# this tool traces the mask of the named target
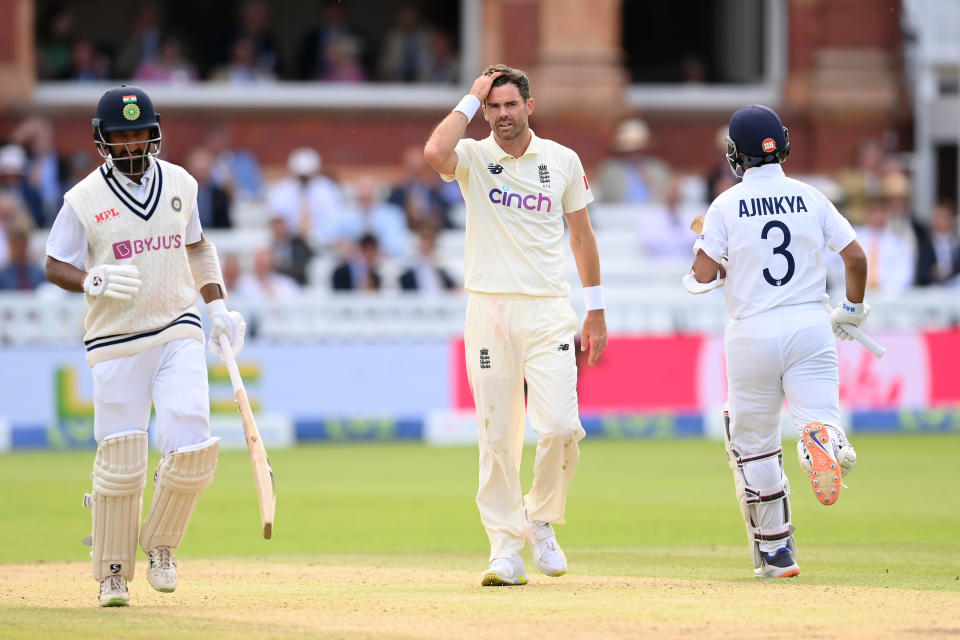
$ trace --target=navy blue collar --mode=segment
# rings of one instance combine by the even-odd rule
[[[122,203],[133,213],[145,221],[149,220],[155,211],[159,202],[162,189],[163,178],[160,163],[154,163],[155,176],[150,181],[150,189],[144,202],[139,201],[128,192],[113,173],[115,169],[107,170],[106,165],[101,165],[99,170],[107,185]]]

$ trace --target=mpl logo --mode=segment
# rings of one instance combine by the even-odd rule
[[[490,191],[488,197],[492,203],[519,209],[525,209],[531,211],[542,211],[545,204],[547,213],[551,211],[552,203],[551,199],[542,193],[534,194],[523,194],[516,192],[510,192],[508,186],[503,185],[501,189],[495,188]]]
[[[119,212],[115,208],[111,208],[111,209],[95,214],[95,219],[98,225],[115,218],[119,217]]]
[[[121,241],[113,244],[112,246],[115,258],[119,260],[127,259],[145,252],[165,250],[178,249],[183,245],[182,235],[180,234],[165,236],[159,236],[143,239]]]

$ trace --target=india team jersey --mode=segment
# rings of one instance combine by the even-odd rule
[[[821,301],[825,292],[826,270],[822,255],[824,246],[838,253],[857,237],[853,228],[822,193],[805,183],[786,177],[779,164],[771,164],[747,169],[741,182],[721,194],[707,210],[701,239],[696,243],[710,258],[724,266],[726,273],[724,290],[730,318],[741,319],[778,306]]]
[[[86,296],[88,306],[84,340],[89,364],[141,352],[160,344],[182,338],[204,339],[200,318],[195,304],[198,294],[187,256],[188,227],[197,196],[197,182],[181,167],[157,159],[153,164],[149,188],[143,199],[134,197],[104,164],[66,193],[64,198],[87,233],[85,268],[103,264],[138,266],[142,286],[132,300],[118,300],[104,296]]]
[[[461,139],[457,145],[458,164],[455,174],[442,176],[445,181],[457,180],[466,202],[465,263],[465,288],[471,292],[539,296],[565,296],[569,294],[562,241],[564,230],[563,214],[581,210],[593,200],[580,159],[574,151],[554,142],[533,135],[524,155],[519,158],[512,157],[499,146],[492,135],[482,140]]]

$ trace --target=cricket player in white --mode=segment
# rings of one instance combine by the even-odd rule
[[[128,581],[133,577],[138,538],[149,560],[148,582],[160,592],[172,592],[177,586],[177,566],[173,550],[179,546],[203,489],[210,484],[216,467],[219,439],[210,437],[208,384],[203,332],[196,304],[198,289],[206,302],[212,325],[210,347],[219,354],[218,336],[226,333],[236,352],[242,348],[245,323],[239,313],[227,311],[224,300],[226,293],[215,249],[202,235],[197,208],[197,182],[184,169],[156,158],[161,144],[160,120],[148,95],[137,87],[120,85],[102,95],[93,121],[94,141],[105,163],[67,192],[47,242],[46,278],[66,290],[86,293],[87,309],[84,342],[93,377],[94,403],[94,435],[98,444],[93,474],[93,490],[83,502],[92,509],[93,532],[91,537],[93,574],[100,583],[99,601],[102,606],[129,605]],[[142,497],[147,471],[147,429],[152,404],[155,408],[158,436],[163,456],[156,472],[152,506],[141,528]]]
[[[733,171],[744,180],[721,194],[707,210],[702,233],[694,247],[696,259],[683,284],[693,294],[723,286],[730,318],[725,331],[729,413],[725,417],[728,455],[758,577],[787,577],[799,574],[789,505],[790,487],[783,470],[779,418],[785,395],[791,416],[799,434],[798,455],[819,500],[827,506],[836,502],[844,475],[849,474],[857,458],[840,425],[838,364],[835,337],[850,339],[843,325],[863,326],[870,309],[863,301],[868,262],[851,226],[824,195],[811,186],[785,176],[781,166],[789,152],[788,132],[774,111],[758,104],[738,109],[730,121],[727,157]],[[830,313],[824,305],[826,272],[821,252],[824,246],[839,253],[845,264],[847,298]]]
[[[582,349],[589,350],[588,363],[594,365],[607,343],[597,244],[586,207],[593,199],[579,158],[572,150],[535,135],[527,123],[535,107],[524,72],[497,64],[476,79],[469,93],[433,132],[425,146],[425,157],[446,181],[457,179],[466,202],[465,288],[470,292],[465,329],[466,365],[477,411],[480,463],[477,504],[491,544],[490,567],[482,576],[482,585],[516,585],[528,583],[519,553],[528,539],[539,571],[551,576],[564,575],[568,565],[551,523],[563,524],[567,490],[579,462],[578,442],[585,436],[578,413],[574,341],[578,321],[569,303],[563,251],[564,217],[570,230],[570,241],[589,309],[582,327]],[[519,474],[525,416],[524,380],[527,386],[526,408],[539,438],[531,490],[522,496]],[[484,140],[462,139],[468,123],[480,106],[493,132]]]

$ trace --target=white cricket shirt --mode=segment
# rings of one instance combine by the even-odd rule
[[[849,223],[820,191],[800,181],[786,177],[779,163],[746,169],[742,182],[721,193],[707,211],[701,239],[696,243],[710,258],[723,265],[727,272],[724,290],[730,318],[740,319],[777,306],[821,301],[826,287],[826,269],[821,253],[824,246],[838,253],[857,237]]]
[[[555,142],[533,136],[523,156],[514,158],[499,146],[492,133],[483,140],[461,139],[456,147],[458,162],[455,174],[441,176],[445,181],[458,180],[466,205],[465,256],[465,288],[471,292],[539,296],[567,296],[569,292],[562,241],[564,232],[563,215],[584,209],[593,199],[580,159],[574,151]]]

